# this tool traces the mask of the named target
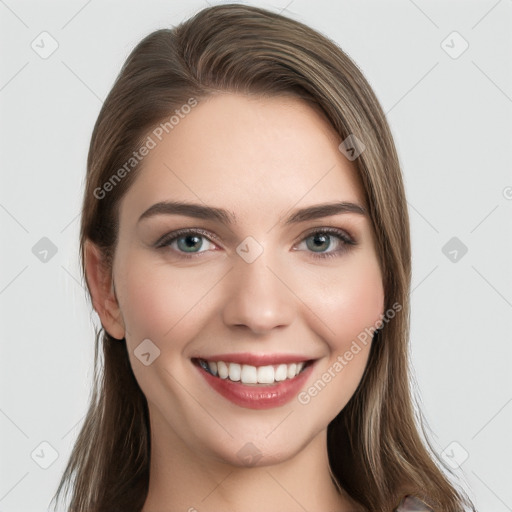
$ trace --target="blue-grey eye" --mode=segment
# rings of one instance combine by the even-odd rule
[[[175,251],[182,254],[199,254],[215,248],[215,244],[210,241],[207,236],[202,234],[202,233],[190,230],[185,230],[179,232],[171,233],[165,236],[154,245],[158,248],[169,247]]]
[[[322,252],[326,250],[330,247],[332,235],[326,234],[327,233],[318,232],[306,238],[306,244],[309,249],[315,252]]]
[[[203,244],[203,237],[199,235],[193,234],[182,236],[176,239],[178,249],[184,252],[195,252],[201,248]]]
[[[315,257],[323,257],[340,255],[346,251],[351,246],[355,245],[355,241],[344,231],[336,228],[323,228],[312,232],[304,238],[296,249],[308,251]]]

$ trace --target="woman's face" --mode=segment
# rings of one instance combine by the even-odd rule
[[[265,98],[223,93],[201,101],[164,134],[149,133],[156,144],[139,165],[138,176],[120,204],[119,235],[113,266],[113,276],[121,323],[135,377],[148,400],[154,443],[180,448],[205,460],[221,460],[236,465],[261,465],[290,458],[315,439],[347,403],[362,377],[370,347],[358,341],[358,335],[379,322],[384,306],[382,280],[363,192],[352,164],[338,149],[340,139],[323,117],[300,99],[279,97]],[[176,207],[177,202],[195,206],[190,208]],[[321,205],[338,206],[321,211]]]

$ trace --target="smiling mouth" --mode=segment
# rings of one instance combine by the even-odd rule
[[[315,360],[303,361],[295,363],[259,366],[220,361],[211,361],[194,357],[193,363],[198,366],[207,373],[217,378],[250,386],[267,385],[265,386],[274,385],[280,382],[294,379],[308,368]]]

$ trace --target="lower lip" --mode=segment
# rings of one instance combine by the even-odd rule
[[[195,365],[203,377],[210,386],[221,395],[233,403],[239,406],[252,409],[267,409],[281,406],[292,400],[299,392],[312,372],[314,364],[314,361],[298,375],[292,379],[287,379],[272,385],[245,385],[239,382],[234,382],[228,379],[222,379],[212,375],[199,366]]]

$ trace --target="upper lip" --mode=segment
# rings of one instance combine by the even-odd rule
[[[280,353],[282,354],[274,353],[265,354],[249,353],[233,353],[229,354],[220,354],[209,356],[199,356],[195,358],[207,361],[219,361],[242,364],[246,364],[254,366],[260,366],[282,364],[288,364],[313,360],[314,358],[302,355]]]

